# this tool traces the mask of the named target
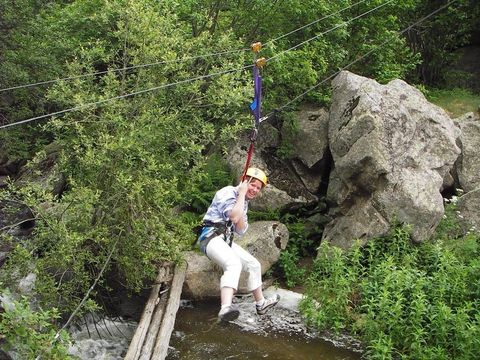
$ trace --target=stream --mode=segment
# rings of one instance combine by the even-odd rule
[[[247,359],[251,360],[262,359],[288,360],[293,359],[348,360],[359,360],[361,356],[360,346],[352,338],[319,334],[305,325],[297,309],[301,295],[283,289],[273,290],[267,289],[264,294],[274,291],[281,294],[280,303],[264,316],[256,315],[252,296],[237,297],[236,302],[241,311],[240,317],[233,322],[223,325],[217,324],[218,300],[198,302],[182,300],[171,338],[167,360]],[[112,360],[123,359],[136,327],[137,322],[108,319],[103,319],[95,323],[91,317],[85,323],[70,331],[76,344],[70,348],[70,353],[84,360]]]

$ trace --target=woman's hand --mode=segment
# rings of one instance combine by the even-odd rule
[[[245,180],[243,180],[238,186],[239,195],[240,193],[243,196],[245,196],[248,190],[248,187],[249,181]]]

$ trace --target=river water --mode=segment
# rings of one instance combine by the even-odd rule
[[[247,359],[251,360],[262,359],[288,360],[292,359],[349,360],[358,360],[361,356],[357,343],[346,337],[330,337],[316,333],[305,325],[297,309],[298,299],[290,293],[284,291],[279,305],[264,316],[256,315],[252,297],[238,297],[236,301],[241,311],[240,317],[232,323],[221,325],[217,323],[218,300],[199,302],[182,301],[176,319],[167,360]],[[69,351],[83,360],[112,360],[123,359],[137,324],[134,322],[116,321],[109,319],[103,319],[94,326],[91,319],[71,333],[76,343]]]

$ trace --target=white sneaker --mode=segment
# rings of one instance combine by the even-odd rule
[[[256,311],[258,315],[264,315],[269,309],[273,307],[279,302],[280,298],[281,297],[277,294],[274,295],[268,298],[266,298],[262,306],[256,305]]]
[[[240,312],[237,305],[232,304],[232,305],[225,307],[220,310],[218,314],[218,318],[219,322],[229,322],[234,320],[238,318],[240,313]]]

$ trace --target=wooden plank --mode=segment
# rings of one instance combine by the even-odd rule
[[[186,264],[176,265],[170,293],[170,294],[165,312],[159,332],[157,336],[157,339],[151,360],[164,360],[167,354],[171,335],[174,327],[176,315],[179,307],[181,294],[186,272]]]
[[[150,324],[147,335],[144,342],[141,352],[139,360],[151,360],[152,353],[163,318],[166,309],[168,298],[169,290],[160,296],[160,297]]]
[[[138,360],[141,353],[141,349],[147,332],[151,321],[152,315],[156,305],[158,299],[158,295],[161,287],[162,282],[168,277],[169,268],[164,265],[160,267],[155,283],[155,284],[152,288],[149,298],[142,314],[141,318],[131,342],[128,350],[124,360]]]

